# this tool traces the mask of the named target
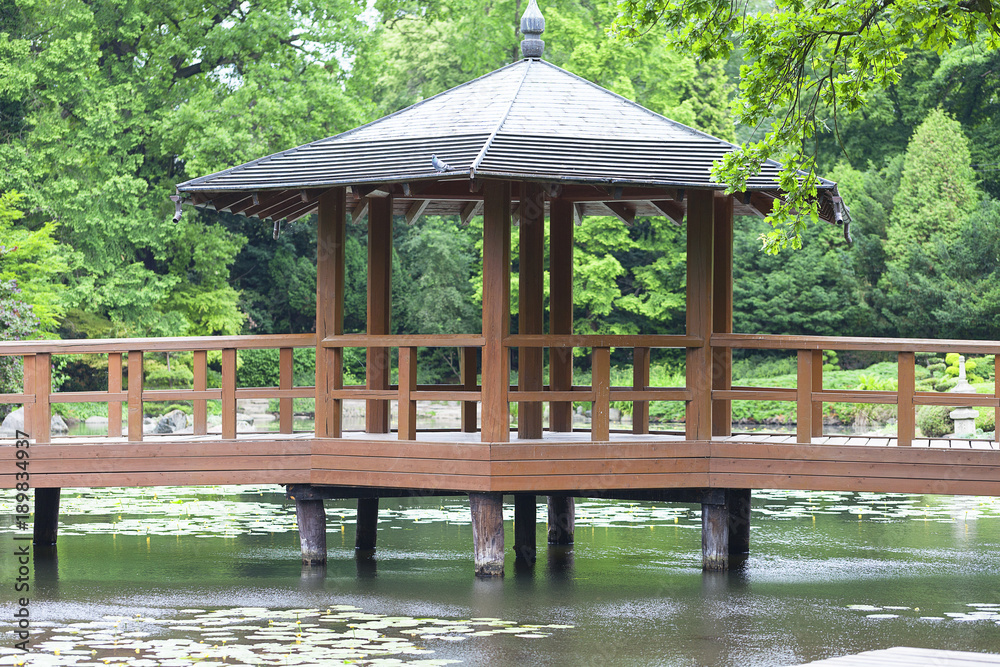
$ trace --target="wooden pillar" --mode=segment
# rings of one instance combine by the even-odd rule
[[[222,394],[221,406],[222,414],[222,439],[235,439],[237,435],[237,401],[236,397],[237,381],[237,350],[233,348],[224,348],[222,352],[222,376],[221,380]]]
[[[518,334],[544,334],[544,193],[539,183],[521,183],[519,251],[519,305]],[[543,391],[543,349],[539,347],[520,347],[518,354],[518,388],[523,391]],[[541,439],[543,434],[542,403],[538,401],[518,403],[518,438],[523,439]]]
[[[502,511],[502,493],[469,493],[473,532],[475,573],[479,577],[504,576],[504,535]]]
[[[911,352],[899,352],[898,356],[897,379],[897,446],[911,446],[915,435],[915,408],[914,404],[915,384],[915,354]],[[995,395],[1000,395],[1000,383],[995,383]],[[1000,417],[1000,408],[995,408],[996,415]],[[1000,429],[996,429],[996,433],[1000,434]],[[999,355],[996,360],[1000,360]]]
[[[279,390],[292,390],[294,382],[294,348],[279,348]],[[279,432],[289,434],[293,432],[293,421],[294,417],[293,404],[293,398],[289,397],[279,398]]]
[[[592,386],[595,396],[591,411],[591,440],[595,442],[600,441],[609,441],[610,437],[610,349],[606,347],[594,347],[592,353]]]
[[[464,391],[476,392],[478,388],[478,348],[469,347],[460,349],[460,373]],[[477,411],[478,401],[462,401],[460,411],[462,432],[474,433],[478,430],[477,417]]]
[[[813,401],[813,392],[822,391],[822,350],[798,350],[797,374],[796,439],[798,443],[810,443],[813,437],[822,434],[822,403]]]
[[[751,489],[725,489],[725,497],[728,515],[729,545],[728,552],[730,556],[743,557],[750,552],[751,498]]]
[[[122,353],[108,353],[108,393],[122,393]],[[122,436],[122,403],[118,400],[108,402],[108,436],[116,438]],[[195,400],[195,412],[197,413],[198,402]],[[193,433],[198,434],[197,429]]]
[[[732,333],[733,301],[733,196],[728,195],[721,197],[716,197],[714,201],[713,278],[713,333]],[[732,352],[730,348],[720,348],[712,347],[712,390],[729,390],[732,386]],[[712,436],[729,436],[732,432],[732,419],[731,400],[712,400]]]
[[[61,488],[36,488],[34,496],[34,511],[33,544],[39,546],[49,546],[57,544],[58,520]]]
[[[136,350],[128,351],[127,370],[128,385],[127,391],[128,431],[128,442],[140,442],[143,438],[143,406],[142,402],[143,382],[143,352]]]
[[[509,354],[504,345],[504,339],[510,331],[510,182],[492,180],[484,182],[483,281],[483,333],[485,340],[482,361],[482,442],[509,442]]]
[[[356,528],[356,538],[355,547],[356,551],[372,551],[376,548],[379,499],[375,498],[358,498],[357,505]]]
[[[303,565],[322,565],[326,563],[327,557],[326,522],[326,517],[323,500],[310,500],[296,499],[296,514],[300,540],[301,556]]]
[[[514,494],[514,551],[516,560],[532,563],[536,560],[536,496],[532,494]]]
[[[726,504],[710,504],[702,503],[702,537],[703,571],[724,571],[729,569],[729,512]]]
[[[22,392],[25,396],[34,398],[36,391],[36,376],[35,355],[25,355],[22,357],[23,373],[23,379]],[[28,434],[30,438],[34,437],[33,432],[35,425],[35,413],[36,415],[35,403],[26,401],[23,405],[25,430]]]
[[[416,403],[412,398],[412,393],[416,391],[417,385],[417,347],[399,347],[398,405],[398,440],[416,440]]]
[[[701,343],[687,349],[686,360],[686,379],[691,395],[686,411],[686,436],[688,440],[709,440],[712,432],[712,363],[710,343],[713,313],[713,273],[714,193],[709,190],[694,190],[689,193],[687,217],[687,266],[686,323],[687,335],[701,337]]]
[[[650,385],[650,348],[638,347],[633,349],[633,389],[637,391],[645,391]],[[633,434],[649,434],[649,401],[633,401],[632,428]]]
[[[342,372],[343,348],[323,348],[323,340],[328,337],[341,335],[343,331],[346,223],[346,190],[340,186],[327,191],[319,198],[318,215],[316,332],[317,336],[315,428],[317,437],[341,438],[342,424],[342,400],[330,398],[329,391],[343,388]]]
[[[393,197],[369,197],[368,234],[367,331],[368,335],[387,335],[391,333],[391,287],[393,224]],[[389,348],[381,347],[367,347],[366,388],[376,390],[388,390],[390,385],[390,371]],[[389,400],[367,400],[366,405],[366,432],[371,433],[389,433]]]
[[[550,203],[550,295],[549,300],[550,322],[550,335],[569,335],[573,333],[573,242],[574,237],[573,202],[553,198]],[[568,347],[550,347],[550,385],[553,391],[568,391],[572,389],[573,375],[573,349]],[[556,432],[572,432],[572,402],[551,402],[549,420],[550,430]]]
[[[203,350],[193,351],[193,391],[207,391],[207,351]],[[193,404],[193,434],[198,435],[203,435],[207,434],[207,400],[203,399],[194,399]]]
[[[575,519],[575,498],[567,495],[554,495],[548,497],[548,534],[547,539],[549,545],[571,545],[574,541]]]

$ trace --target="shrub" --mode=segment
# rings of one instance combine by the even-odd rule
[[[947,434],[954,432],[954,422],[948,415],[955,407],[943,406],[923,406],[917,411],[916,418],[916,423],[924,437],[932,438],[941,437]]]
[[[995,430],[995,413],[993,408],[978,408],[979,415],[975,421],[976,430],[986,432]]]
[[[949,366],[958,366],[959,356],[961,356],[957,353],[952,352],[945,355],[945,363]]]

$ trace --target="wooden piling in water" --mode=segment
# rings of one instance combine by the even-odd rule
[[[300,539],[302,565],[323,565],[327,562],[326,518],[323,500],[306,500],[296,498],[296,513]]]
[[[487,577],[502,577],[504,573],[504,536],[502,510],[503,496],[499,493],[469,493],[473,533],[475,572],[476,576]]]
[[[515,558],[526,563],[534,563],[536,559],[536,496],[532,494],[514,494],[514,501],[515,514],[514,519],[514,548]]]
[[[554,495],[548,497],[548,544],[555,545],[572,545],[574,541],[575,511],[575,498],[564,495]]]
[[[751,489],[726,489],[726,502],[728,515],[729,537],[729,543],[728,552],[730,556],[745,557],[750,551],[751,496]]]
[[[58,520],[61,488],[36,488],[34,498],[34,511],[33,544],[37,546],[49,546],[57,544]]]
[[[703,571],[726,571],[729,567],[729,513],[727,504],[710,504],[702,503],[702,537]]]
[[[379,500],[376,496],[375,498],[358,498],[357,505],[355,550],[360,552],[367,551],[374,551],[376,547]]]

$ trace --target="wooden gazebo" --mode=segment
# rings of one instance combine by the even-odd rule
[[[179,185],[177,192],[198,207],[279,222],[318,213],[316,431],[311,453],[311,483],[288,486],[297,502],[305,561],[325,560],[322,498],[359,497],[358,548],[373,548],[378,497],[413,493],[470,493],[478,574],[503,574],[502,493],[515,493],[517,554],[533,557],[535,495],[549,495],[549,537],[554,542],[572,541],[573,495],[689,499],[705,505],[707,567],[725,567],[729,555],[746,549],[749,490],[711,488],[702,445],[730,430],[729,390],[731,382],[729,349],[710,345],[713,334],[732,332],[732,216],[766,214],[776,198],[776,163],[766,163],[744,192],[728,195],[710,176],[710,166],[735,146],[661,116],[541,59],[544,22],[533,0],[522,18],[523,59],[365,126]],[[612,215],[629,225],[639,216],[665,216],[687,227],[687,314],[685,335],[573,335],[573,225],[589,215]],[[442,336],[390,335],[392,217],[412,223],[424,214],[483,216],[483,331]],[[345,225],[368,217],[367,333],[343,333]],[[461,385],[424,387],[416,383],[417,347],[461,347],[463,364]],[[463,426],[459,434],[418,433],[415,407],[420,400],[462,400]],[[680,388],[649,387],[650,348],[685,348],[688,386]],[[648,401],[686,400],[686,434],[670,438],[648,433]],[[511,219],[520,222],[519,331],[510,332]],[[343,349],[367,348],[366,386],[345,389],[342,379]],[[610,387],[611,348],[634,348],[634,382],[632,387]],[[340,406],[347,397],[367,400],[366,433],[343,433]],[[612,433],[608,419],[611,399],[635,402],[632,433]],[[593,348],[592,385],[573,387],[572,351],[576,347]],[[822,180],[818,193],[824,219],[843,223],[835,184]],[[571,401],[588,401],[593,404],[590,435],[573,431]],[[544,224],[550,222],[549,332],[544,331]],[[398,348],[398,385],[390,385],[389,348]],[[399,401],[398,434],[390,434],[389,401]],[[518,348],[518,386],[510,387],[510,353]],[[518,402],[518,430],[510,432],[509,402]],[[543,348],[549,348],[549,386],[544,386]],[[543,402],[550,403],[547,430],[543,420]]]

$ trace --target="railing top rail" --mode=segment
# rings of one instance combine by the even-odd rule
[[[316,335],[309,334],[184,337],[50,340],[10,341],[0,342],[0,356],[46,353],[61,354],[106,353],[121,353],[133,350],[148,352],[237,349],[255,349],[301,347],[315,347]]]
[[[634,335],[588,334],[584,335],[568,334],[516,334],[508,336],[504,339],[504,344],[510,347],[539,347],[558,348],[581,347],[625,347],[674,348],[699,347],[704,343],[700,336],[638,334]]]
[[[983,354],[1000,354],[1000,341],[961,340],[947,339],[925,339],[811,336],[771,335],[759,334],[713,334],[711,340],[712,346],[745,349],[821,350],[879,351],[892,352],[925,352],[946,353],[951,352]]]
[[[478,334],[412,334],[392,335],[344,334],[326,337],[322,342],[322,346],[328,348],[369,347],[482,347],[485,343],[485,337]]]

